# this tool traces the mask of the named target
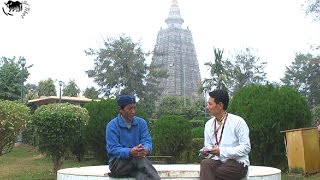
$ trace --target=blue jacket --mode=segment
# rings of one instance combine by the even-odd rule
[[[108,154],[109,158],[109,162],[115,159],[127,159],[131,158],[130,153],[131,148],[140,144],[141,144],[148,149],[148,154],[150,154],[152,150],[152,141],[147,124],[147,122],[143,119],[135,116],[132,122],[132,125],[130,129],[127,128],[125,121],[119,113],[115,118],[108,123],[106,127],[106,147]]]

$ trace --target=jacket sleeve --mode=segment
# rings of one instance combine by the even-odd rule
[[[144,119],[140,119],[140,122],[139,123],[141,128],[140,129],[140,144],[141,144],[148,149],[148,154],[149,156],[152,152],[152,148],[153,150],[152,146],[153,146],[151,137],[149,131],[147,124],[147,123]]]

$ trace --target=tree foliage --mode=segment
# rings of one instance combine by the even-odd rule
[[[5,100],[0,100],[0,155],[1,155],[10,151],[16,141],[16,138],[18,134],[20,129],[31,119],[30,109],[26,106],[16,102]]]
[[[99,87],[99,91],[107,97],[117,96],[123,94],[129,94],[134,95],[146,102],[151,95],[157,94],[157,92],[162,91],[158,88],[154,88],[154,82],[150,76],[161,75],[161,73],[153,73],[157,71],[156,67],[145,64],[146,57],[149,53],[144,53],[141,47],[141,44],[133,42],[131,38],[122,34],[119,38],[109,38],[104,41],[104,47],[98,50],[90,49],[84,52],[88,55],[95,57],[94,62],[94,68],[87,71],[88,77],[93,78]]]
[[[78,86],[75,81],[76,80],[70,80],[67,85],[63,88],[63,96],[78,97],[80,92],[80,90]]]
[[[16,62],[15,57],[12,58],[12,59],[4,57],[1,57],[0,62],[0,99],[7,100],[19,100],[21,97],[21,76],[23,72],[23,81],[24,81],[28,78],[29,74],[27,69],[32,66],[26,67],[25,66],[23,71],[22,73],[21,69],[19,62]]]
[[[247,47],[244,51],[240,51],[240,53],[236,54],[235,57],[233,67],[232,76],[230,79],[229,85],[229,89],[234,93],[241,89],[243,87],[249,84],[255,83],[256,84],[262,84],[266,82],[266,74],[264,71],[264,67],[265,69],[266,62],[261,62],[260,64],[260,58],[256,56],[253,54],[251,49]]]
[[[57,95],[56,88],[54,84],[54,81],[50,78],[49,78],[45,80],[41,80],[38,85],[38,94],[40,97],[43,96],[55,96]]]
[[[308,105],[306,99],[295,90],[287,86],[279,87],[275,87],[272,85],[250,85],[243,88],[232,98],[228,111],[244,118],[247,123],[250,130],[250,137],[252,148],[250,155],[251,164],[277,167],[282,168],[287,165],[286,154],[285,147],[283,143],[284,134],[280,133],[280,131],[300,128],[309,127],[311,123],[311,113]],[[267,156],[261,156],[261,154],[267,154]]]
[[[317,59],[319,59],[318,57],[314,57],[310,54],[304,54],[300,53],[296,55],[295,59],[289,67],[286,67],[285,76],[281,81],[286,85],[290,86],[299,91],[302,95],[306,97],[309,103],[309,105],[316,105],[320,104],[320,64],[319,64]]]
[[[83,94],[86,98],[93,99],[98,99],[99,93],[98,89],[97,91],[95,87],[88,87],[84,90]]]
[[[314,20],[319,21],[320,19],[320,0],[306,0],[306,14],[309,15],[313,16]]]
[[[230,61],[222,59],[223,55],[223,50],[221,50],[217,48],[218,49],[214,49],[214,54],[215,56],[214,63],[210,62],[204,64],[207,66],[208,66],[210,72],[211,78],[203,80],[203,86],[204,88],[207,92],[212,90],[213,89],[227,89],[227,82],[230,75],[229,71],[228,70],[230,65]]]
[[[157,109],[157,117],[159,117],[163,115],[176,115],[185,117],[185,118],[190,120],[198,116],[202,116],[204,111],[204,103],[202,99],[200,99],[197,101],[192,101],[188,98],[186,98],[186,106],[184,106],[184,101],[183,97],[175,96],[165,96],[161,101],[158,108]]]
[[[34,84],[27,83],[25,86],[26,92],[26,99],[29,100],[35,99],[39,98],[38,93],[38,87]]]
[[[209,67],[210,73],[211,78],[203,80],[203,89],[208,92],[214,89],[223,89],[227,90],[233,94],[240,89],[246,85],[253,83],[262,84],[266,82],[266,74],[264,70],[266,62],[260,62],[260,58],[253,54],[251,48],[246,48],[245,50],[241,50],[240,52],[235,54],[234,57],[229,59],[223,58],[223,50],[217,49],[214,50],[215,58],[214,63],[210,62],[204,64]]]
[[[159,87],[161,77],[162,78],[167,78],[168,76],[166,71],[160,68],[162,67],[155,65],[151,65],[147,67],[147,73],[145,81],[146,81],[146,84],[143,91],[143,95],[144,96],[140,97],[140,102],[139,100],[142,109],[150,116],[148,117],[152,117],[155,115],[156,111],[156,103],[161,99],[157,98],[160,97],[161,93],[163,92],[163,88]],[[155,53],[154,56],[160,55],[159,53]]]
[[[145,57],[140,44],[133,42],[131,38],[123,35],[117,39],[113,38],[108,38],[104,43],[104,48],[97,50],[90,49],[85,53],[88,55],[97,56],[94,60],[94,67],[92,70],[88,70],[87,73],[90,78],[94,78],[94,82],[96,82],[101,88],[101,90],[107,98],[111,95],[128,94],[136,95],[139,97],[141,97],[143,93],[144,81],[146,72]]]
[[[52,104],[40,106],[34,113],[33,123],[36,127],[37,133],[39,137],[39,150],[43,152],[47,155],[51,157],[54,163],[53,168],[54,172],[60,169],[65,157],[67,152],[70,152],[73,148],[75,144],[81,141],[81,136],[82,130],[86,124],[89,119],[89,115],[86,109],[80,107],[80,106],[68,104]]]

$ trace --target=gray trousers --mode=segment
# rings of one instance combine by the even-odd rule
[[[221,161],[217,160],[207,159],[205,159],[201,161],[200,168],[200,180],[240,180],[246,176],[248,169],[248,167],[236,161],[237,160],[230,159],[223,163]]]
[[[127,176],[134,177],[138,180],[159,180],[161,179],[158,174],[156,170],[152,165],[150,161],[145,157],[141,158],[121,159],[116,159],[112,161],[109,165],[109,168],[113,176]]]

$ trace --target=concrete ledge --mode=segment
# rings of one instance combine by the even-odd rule
[[[115,178],[108,177],[107,173],[109,172],[109,168],[106,164],[101,166],[89,166],[85,167],[73,168],[62,169],[57,172],[57,180],[115,180],[120,178]],[[199,180],[199,174],[200,168],[199,164],[162,164],[160,165],[154,165],[160,175],[161,179],[172,180]],[[281,170],[275,168],[262,166],[249,166],[249,173],[247,179],[250,180],[281,180]],[[123,180],[134,180],[134,178],[121,178]]]

